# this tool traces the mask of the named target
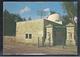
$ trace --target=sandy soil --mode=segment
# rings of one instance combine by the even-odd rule
[[[3,42],[3,54],[6,55],[77,55],[77,48],[75,47],[67,47],[63,48],[63,46],[59,46],[49,47],[38,47],[40,48],[30,45],[28,45],[24,43],[16,42],[15,37],[9,36],[11,37],[4,37]]]

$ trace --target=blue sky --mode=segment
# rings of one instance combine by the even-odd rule
[[[23,18],[27,18],[31,16],[33,19],[40,18],[40,16],[38,14],[37,16],[38,10],[43,10],[47,12],[48,14],[49,12],[49,10],[53,10],[60,14],[61,15],[66,15],[66,13],[63,8],[62,6],[62,2],[4,2],[3,5],[3,10],[6,9],[11,13],[18,14]]]

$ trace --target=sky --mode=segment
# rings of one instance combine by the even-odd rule
[[[62,2],[3,2],[3,12],[6,8],[10,13],[18,14],[23,18],[24,18],[28,19],[26,18],[31,17],[32,19],[36,19],[41,17],[38,15],[39,10],[42,10],[46,12],[48,14],[46,15],[47,17],[50,12],[50,10],[54,10],[55,11],[59,14],[62,15],[62,16],[67,14],[64,10],[62,4]],[[44,15],[44,17],[45,17],[45,16]]]

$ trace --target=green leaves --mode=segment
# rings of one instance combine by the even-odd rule
[[[72,19],[70,19],[74,24],[74,16],[77,16],[77,4],[75,3],[74,5],[74,2],[63,2],[63,7],[64,9],[67,13],[69,17],[70,18]]]
[[[76,11],[75,10],[74,3],[72,2],[63,2],[63,5],[66,11],[70,17],[72,16],[73,17],[74,16]]]
[[[57,13],[55,11],[51,10],[50,9],[50,14],[52,14]]]
[[[23,20],[19,15],[9,13],[6,9],[3,13],[3,29],[4,31],[3,32],[5,36],[15,36],[16,32],[16,22],[20,21],[24,21]]]

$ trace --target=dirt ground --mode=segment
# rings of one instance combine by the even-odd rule
[[[29,45],[28,43],[28,45],[24,43],[16,42],[15,37],[10,36],[8,37],[4,37],[3,42],[3,55],[77,55],[77,47],[70,46],[72,47],[66,46],[68,47],[63,48],[63,46],[59,46],[49,47],[34,47],[36,46],[32,47],[32,45]]]

